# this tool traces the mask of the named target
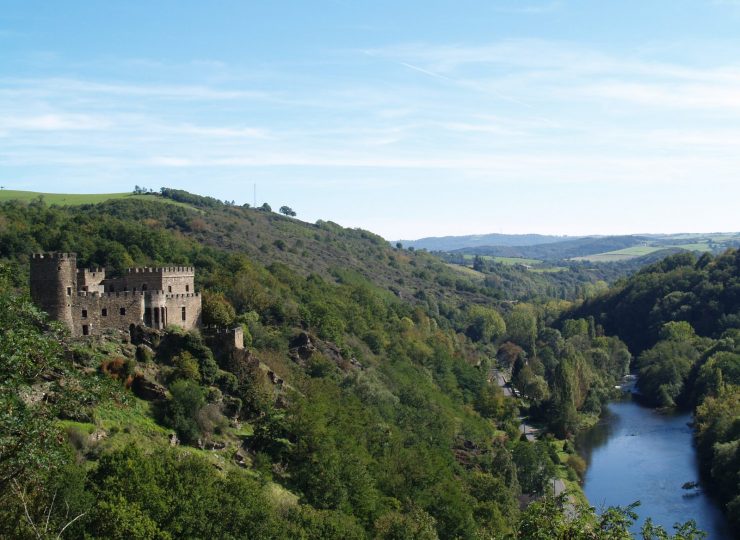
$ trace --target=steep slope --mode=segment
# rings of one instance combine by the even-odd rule
[[[311,225],[257,210],[220,205],[195,211],[151,201],[116,200],[78,207],[49,207],[41,202],[0,204],[0,249],[12,283],[24,290],[29,252],[39,250],[76,251],[83,263],[119,268],[165,262],[196,266],[198,288],[203,290],[205,322],[243,328],[250,351],[231,355],[210,347],[198,336],[171,331],[138,336],[129,344],[125,335],[71,345],[59,337],[70,374],[81,369],[96,380],[112,378],[134,388],[144,384],[155,404],[151,407],[120,388],[117,402],[101,397],[61,411],[72,448],[67,462],[61,455],[49,475],[31,486],[25,503],[8,491],[0,518],[1,534],[24,538],[23,504],[31,507],[31,515],[44,514],[53,490],[61,490],[72,508],[91,507],[69,530],[72,536],[109,537],[114,522],[127,531],[149,531],[152,537],[240,536],[232,529],[242,523],[250,533],[263,538],[317,537],[338,538],[392,537],[399,529],[415,537],[470,538],[513,531],[517,525],[519,489],[512,452],[518,443],[516,409],[488,379],[488,360],[462,331],[468,326],[465,305],[473,298],[487,299],[473,288],[456,287],[464,278],[430,255],[392,249],[377,236],[324,223]],[[162,484],[184,487],[184,478],[194,478],[193,495],[180,501],[155,487]],[[206,517],[225,505],[241,515],[222,521]],[[169,449],[171,432],[189,446]],[[454,286],[443,286],[434,277],[446,276]],[[227,486],[212,465],[229,474]],[[188,501],[202,499],[204,506],[196,510]],[[72,382],[59,373],[61,389]],[[118,522],[107,516],[116,509]],[[129,475],[126,466],[140,471]]]

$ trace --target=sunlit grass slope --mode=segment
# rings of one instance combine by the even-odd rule
[[[131,199],[152,200],[160,202],[189,208],[193,208],[192,206],[155,195],[135,195],[131,193],[84,194],[46,193],[29,191],[9,190],[0,190],[0,202],[15,200],[30,202],[42,197],[47,204],[51,205],[70,206],[88,204],[95,204],[116,199]]]

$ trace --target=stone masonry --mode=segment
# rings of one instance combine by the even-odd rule
[[[53,318],[62,322],[69,328],[73,336],[97,335],[106,329],[129,330],[134,326],[142,324],[149,327],[161,329],[171,324],[189,330],[200,326],[201,310],[201,297],[194,289],[194,267],[130,268],[120,277],[107,277],[105,268],[77,269],[76,253],[37,253],[32,255],[30,266],[30,287],[32,300]]]

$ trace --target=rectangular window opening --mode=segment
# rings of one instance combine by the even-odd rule
[[[84,309],[82,311],[82,318],[87,318],[87,311],[88,310]]]
[[[72,292],[72,288],[71,287],[67,287],[67,296],[71,296]]]
[[[126,315],[126,308],[122,307],[121,307],[119,311],[122,316]]]
[[[168,286],[168,292],[171,293],[172,291],[172,286]]]
[[[186,284],[185,287],[186,292],[189,292],[190,288],[189,290],[189,285]]]
[[[82,328],[82,334],[85,336],[89,335],[89,326],[87,325],[83,325]]]
[[[182,307],[181,310],[181,317],[182,321],[186,321],[186,307]]]
[[[101,313],[101,314],[103,317],[107,317],[107,308],[102,308]]]

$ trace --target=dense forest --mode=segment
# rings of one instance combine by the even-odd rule
[[[573,448],[572,435],[595,419],[630,364],[630,352],[608,324],[590,310],[607,296],[562,317],[571,304],[563,301],[515,302],[428,253],[393,248],[379,236],[327,222],[308,224],[261,209],[239,207],[175,190],[163,191],[148,201],[114,201],[80,207],[51,207],[39,202],[0,204],[0,401],[0,536],[19,538],[508,538],[628,538],[635,507],[611,509],[598,515],[574,495],[553,497],[549,487],[556,476],[575,486],[585,467]],[[28,301],[28,258],[31,251],[75,251],[81,264],[108,267],[112,272],[136,265],[195,265],[197,286],[203,293],[204,323],[243,329],[245,350],[223,352],[198,332],[184,333],[174,328],[74,341]],[[733,432],[730,375],[726,374],[728,337],[712,334],[712,345],[693,335],[699,355],[692,364],[700,443],[713,449]],[[550,433],[531,443],[519,435],[519,412],[540,420]],[[647,522],[644,538],[699,538],[690,523],[671,536]],[[521,399],[506,398],[492,376],[497,369],[510,373]],[[669,337],[687,329],[658,326]],[[698,267],[701,272],[716,267],[720,258]],[[162,204],[162,196],[181,204]]]

